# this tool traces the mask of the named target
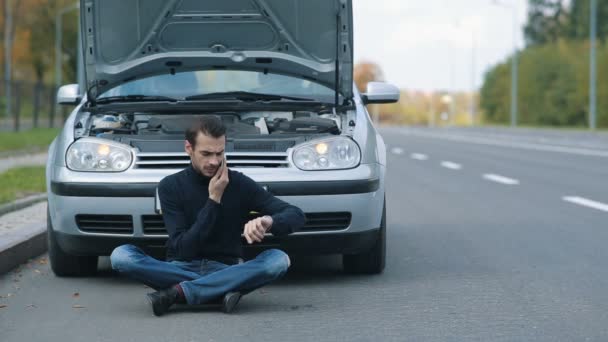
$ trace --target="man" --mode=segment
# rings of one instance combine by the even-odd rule
[[[285,236],[297,230],[304,225],[305,217],[300,209],[273,196],[248,177],[239,172],[228,169],[224,153],[226,141],[226,129],[219,117],[207,115],[196,121],[186,132],[185,149],[191,160],[190,166],[180,172],[166,177],[159,183],[158,190],[163,218],[168,234],[166,262],[157,260],[147,255],[138,247],[131,245],[118,246],[111,255],[111,264],[114,269],[146,284],[158,291],[147,295],[155,315],[159,316],[167,312],[174,303],[200,304],[223,298],[222,307],[224,312],[230,313],[239,301],[240,297],[283,276],[290,265],[289,257],[282,251],[275,249],[266,250],[250,261],[242,262],[241,232],[249,244],[263,241],[265,232],[278,236]],[[247,221],[250,211],[255,211],[265,216]]]

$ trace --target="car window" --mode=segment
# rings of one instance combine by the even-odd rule
[[[308,80],[282,75],[249,71],[221,70],[212,70],[208,71],[196,71],[159,75],[133,81],[120,85],[104,93],[99,97],[117,96],[133,94],[149,95],[154,96],[159,95],[179,98],[194,95],[218,92],[241,91],[269,94],[295,96],[311,98],[322,101],[330,101],[334,95],[334,90],[330,88]]]

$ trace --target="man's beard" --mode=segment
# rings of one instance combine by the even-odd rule
[[[203,170],[199,168],[196,164],[191,161],[193,168],[196,172],[198,174],[202,177],[207,178],[212,178],[212,176],[208,176],[204,174]]]

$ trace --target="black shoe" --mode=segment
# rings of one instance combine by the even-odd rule
[[[179,293],[177,289],[173,287],[167,289],[147,294],[147,298],[151,305],[153,310],[154,315],[160,316],[167,312],[171,306],[177,302],[179,297]]]
[[[222,306],[222,311],[227,314],[232,312],[238,303],[242,296],[240,292],[229,292],[224,295]]]

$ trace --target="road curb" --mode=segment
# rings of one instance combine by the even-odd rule
[[[0,241],[0,274],[3,274],[26,262],[30,259],[39,256],[47,251],[47,231],[46,222],[38,222],[18,229],[18,233],[9,235],[7,240],[3,236],[3,241]]]
[[[28,149],[4,151],[0,152],[0,159],[4,159],[26,155],[28,155],[44,153],[48,151],[48,146],[44,147],[36,147]]]
[[[14,201],[10,203],[6,204],[0,206],[0,217],[8,213],[19,210],[32,205],[36,203],[41,202],[47,200],[47,193],[42,194],[34,195]]]

